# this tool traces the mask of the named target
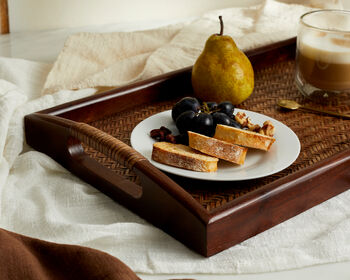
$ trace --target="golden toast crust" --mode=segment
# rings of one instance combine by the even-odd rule
[[[189,146],[192,148],[209,155],[223,159],[230,162],[242,165],[244,163],[246,155],[248,149],[247,148],[236,145],[203,135],[189,131],[188,130],[189,140]]]
[[[152,159],[158,162],[173,166],[190,170],[205,172],[213,172],[217,170],[217,164],[218,160],[217,158],[205,155],[187,146],[180,144],[174,144],[166,142],[157,142],[153,144]]]
[[[247,147],[252,148],[268,151],[275,140],[273,137],[246,130],[236,128],[228,126],[222,125],[217,125],[215,133],[214,138],[231,143]]]

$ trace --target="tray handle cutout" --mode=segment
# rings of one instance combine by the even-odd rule
[[[71,136],[75,138],[96,150],[106,155],[122,164],[130,169],[133,169],[134,164],[139,161],[146,160],[143,156],[123,142],[116,138],[96,128],[84,123],[73,122],[70,127],[70,132]]]
[[[104,191],[107,192],[117,192],[116,188],[132,198],[133,199],[139,200],[143,194],[143,187],[109,169],[110,168],[103,167],[97,162],[84,152],[84,147],[80,144],[82,143],[105,155],[131,170],[133,170],[135,163],[142,161],[147,161],[143,156],[123,142],[116,138],[94,127],[84,123],[75,122],[71,122],[69,133],[72,138],[68,142],[68,149],[70,154],[74,160],[79,162],[80,166],[85,169],[85,172],[96,175],[100,178],[104,178],[108,183],[110,191]],[[122,195],[119,192],[118,196]]]
[[[86,179],[90,184],[94,185],[101,191],[108,195],[129,201],[138,200],[142,197],[144,193],[143,187],[118,174],[112,170],[102,165],[97,161],[89,156],[84,150],[82,143],[102,153],[131,170],[137,171],[139,169],[134,164],[145,162],[149,162],[143,156],[129,146],[118,139],[90,125],[55,116],[39,113],[35,113],[25,117],[27,142],[36,149],[47,154],[71,171],[77,175]]]

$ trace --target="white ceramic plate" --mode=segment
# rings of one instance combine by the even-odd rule
[[[131,146],[149,160],[153,165],[162,170],[177,175],[192,178],[205,180],[224,181],[232,181],[254,179],[270,175],[278,172],[290,166],[298,157],[300,150],[300,143],[296,134],[288,127],[282,123],[265,115],[245,110],[235,109],[236,112],[241,111],[251,118],[252,122],[262,125],[265,120],[270,120],[275,127],[275,133],[274,137],[276,140],[268,152],[252,149],[248,149],[247,155],[244,164],[240,166],[227,162],[223,160],[219,160],[217,171],[209,173],[192,171],[170,166],[153,161],[151,157],[154,140],[150,136],[150,130],[164,126],[170,129],[175,136],[179,133],[171,117],[171,111],[165,111],[154,115],[144,120],[137,125],[132,132],[131,137]]]

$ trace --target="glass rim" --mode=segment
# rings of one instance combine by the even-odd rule
[[[350,10],[332,9],[322,9],[320,10],[315,10],[304,13],[300,18],[300,23],[309,28],[310,28],[321,31],[327,32],[340,33],[344,34],[345,33],[349,33],[350,35],[350,30],[344,30],[330,29],[317,27],[313,25],[309,24],[304,21],[304,18],[311,14],[327,12],[338,13],[347,14],[350,18]]]

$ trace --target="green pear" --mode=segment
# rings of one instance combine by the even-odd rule
[[[205,47],[203,51],[194,64],[192,71],[192,84],[195,95],[204,101],[213,101],[217,102],[228,101],[235,105],[241,103],[250,96],[254,88],[254,72],[251,63],[244,53],[237,47],[233,39],[229,36],[223,35],[223,23],[221,15],[220,18],[220,33],[211,35],[206,42]]]

